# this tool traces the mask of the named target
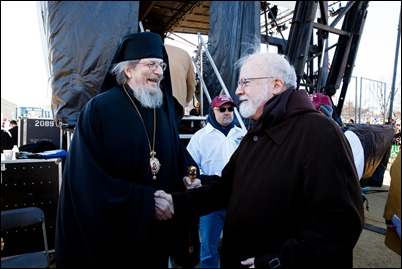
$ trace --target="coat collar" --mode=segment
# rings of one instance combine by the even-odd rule
[[[278,145],[282,145],[284,141],[293,128],[294,125],[297,121],[300,115],[299,115],[287,119],[276,125],[270,128],[267,128],[263,130],[268,136],[270,136],[273,141]]]
[[[285,107],[286,107],[285,111],[281,112],[280,118],[272,124],[262,124],[261,128],[260,130],[270,136],[275,143],[279,145],[282,145],[284,141],[289,134],[295,124],[300,116],[306,113],[313,112],[318,113],[315,109],[306,91],[304,90],[300,90],[296,91],[292,91],[288,99],[283,99],[283,102],[286,102]],[[268,115],[262,115],[266,117]]]

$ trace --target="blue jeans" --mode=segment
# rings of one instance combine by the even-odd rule
[[[200,255],[200,268],[219,268],[219,262],[218,245],[220,240],[220,236],[222,231],[226,214],[226,209],[222,209],[214,212],[208,215],[200,217],[199,226],[200,238],[201,242]]]

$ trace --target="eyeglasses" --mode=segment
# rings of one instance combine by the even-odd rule
[[[221,107],[218,109],[219,108],[213,110],[218,110],[222,113],[226,112],[227,109],[229,112],[233,112],[234,110],[234,108],[232,107],[224,108],[226,107]]]
[[[250,82],[250,80],[262,79],[266,79],[275,78],[273,77],[260,77],[256,78],[243,78],[239,80],[237,84],[238,84],[238,86],[242,88],[247,87]]]
[[[161,67],[162,71],[165,71],[166,70],[167,64],[163,62],[160,63],[156,62],[152,62],[148,63],[139,63],[137,64],[142,64],[148,67],[151,71],[155,71],[158,67]]]

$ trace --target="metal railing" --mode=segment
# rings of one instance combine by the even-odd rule
[[[203,49],[214,71],[215,75],[216,75],[224,93],[232,98],[216,66],[212,57],[209,52],[205,43],[200,33],[197,33],[198,37],[198,41],[197,58],[192,57],[195,68],[201,83],[201,87],[200,94],[201,98],[200,103],[201,115],[203,115],[203,94],[205,93],[210,105],[211,101],[212,101],[202,75],[203,57]],[[241,127],[246,130],[246,128],[242,118],[239,113],[237,108],[235,106],[234,111],[235,115]],[[198,61],[199,56],[200,68],[197,63]]]

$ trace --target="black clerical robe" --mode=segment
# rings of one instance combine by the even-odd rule
[[[154,122],[154,109],[144,108],[136,101],[141,117],[120,85],[115,87],[91,99],[81,112],[72,140],[65,165],[58,209],[56,237],[56,267],[106,267],[163,265],[167,266],[167,258],[178,235],[183,227],[172,221],[158,221],[154,219],[154,191],[163,190],[169,193],[186,190],[181,178],[186,175],[187,167],[195,164],[180,140],[172,116],[166,106],[156,109],[155,152],[162,166],[154,181],[150,168],[150,143],[153,148]]]

